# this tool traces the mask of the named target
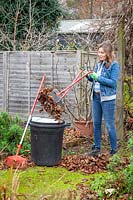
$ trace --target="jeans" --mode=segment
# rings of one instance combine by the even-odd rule
[[[93,125],[94,127],[94,145],[96,148],[100,148],[101,147],[101,143],[102,127],[102,116],[104,119],[105,123],[109,137],[110,141],[110,145],[112,150],[117,150],[117,137],[115,125],[114,114],[115,104],[115,100],[105,101],[101,102],[100,98],[100,94],[93,93],[92,108]]]

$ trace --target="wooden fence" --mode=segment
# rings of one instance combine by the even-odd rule
[[[46,79],[45,84],[46,87],[56,87],[60,90],[66,87],[72,82],[72,78],[79,69],[79,67],[86,64],[92,68],[93,68],[96,62],[96,53],[94,52],[89,53],[81,51],[57,51],[53,52],[49,51],[33,51],[24,52],[0,52],[0,107],[0,111],[5,111],[9,112],[13,116],[17,114],[23,119],[27,120],[29,114],[32,106],[43,75],[44,74],[46,75]],[[122,113],[121,111],[122,107],[121,100],[121,91],[122,79],[120,78],[118,85],[117,101],[116,108],[116,124],[119,138],[121,138],[122,133],[121,128],[123,121]],[[65,99],[68,99],[74,106],[75,100],[73,89],[68,93]],[[37,102],[36,108],[35,106],[34,116],[42,116],[46,117],[47,113],[39,113],[40,106]],[[69,120],[67,115],[64,114],[64,118],[66,121]],[[76,112],[73,109],[72,112]]]
[[[72,82],[70,74],[74,76],[75,71],[78,71],[80,66],[85,64],[89,64],[93,68],[95,64],[96,60],[96,52],[89,53],[80,51],[58,51],[54,52],[48,51],[43,51],[35,52],[30,51],[28,52],[0,52],[0,102],[1,111],[6,111],[13,115],[18,114],[22,119],[27,119],[34,101],[43,74],[47,75],[46,76],[45,87],[57,87],[60,89],[64,88]],[[34,116],[41,116],[39,115],[47,116],[47,113],[39,114],[38,109],[39,111],[39,103],[37,105],[34,112]],[[70,91],[66,97],[74,104],[74,96],[73,91]]]

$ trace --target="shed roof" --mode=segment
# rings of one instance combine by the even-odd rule
[[[58,33],[82,33],[97,32],[99,30],[104,32],[105,30],[106,28],[106,30],[111,27],[111,20],[105,19],[85,19],[81,20],[62,20],[60,23]]]

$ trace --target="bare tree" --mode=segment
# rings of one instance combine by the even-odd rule
[[[0,46],[1,50],[9,50],[7,51],[14,50],[39,50],[43,49],[47,46],[50,46],[49,39],[53,33],[55,28],[58,26],[58,22],[60,18],[63,14],[63,12],[62,8],[58,2],[58,0],[50,0],[46,1],[36,0],[31,1],[31,0],[27,2],[27,0],[18,0],[16,4],[14,1],[7,0],[5,3],[3,0],[0,3],[0,22],[1,20],[0,29]]]

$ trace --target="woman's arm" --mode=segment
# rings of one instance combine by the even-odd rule
[[[120,70],[119,64],[117,63],[115,63],[112,65],[111,74],[110,78],[107,78],[101,75],[100,77],[99,75],[97,81],[101,84],[111,87],[116,87],[119,76]]]

